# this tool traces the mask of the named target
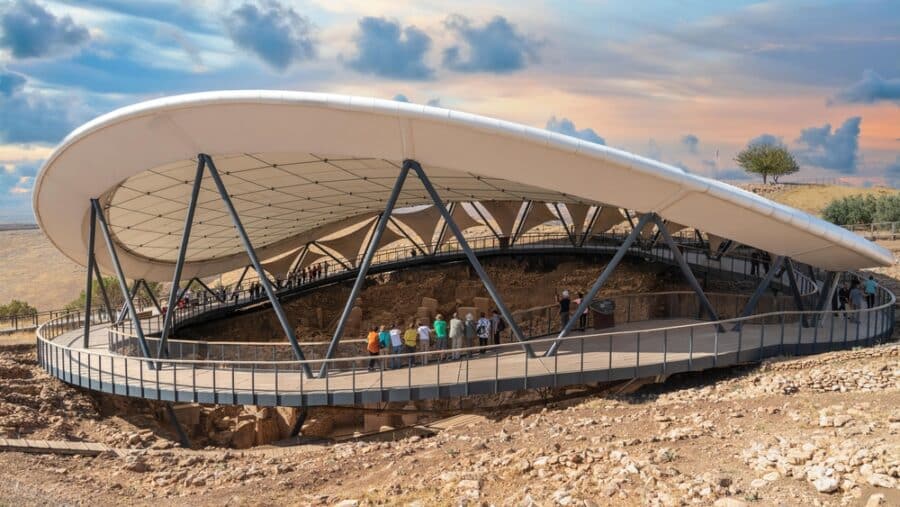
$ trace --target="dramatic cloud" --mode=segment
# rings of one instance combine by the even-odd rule
[[[834,98],[833,102],[856,103],[864,103],[869,104],[884,101],[892,101],[900,103],[900,78],[888,79],[883,78],[872,70],[865,70],[861,80],[838,92]]]
[[[16,93],[20,92],[23,89],[26,82],[26,78],[19,74],[0,69],[0,96],[9,97]]]
[[[32,0],[17,0],[0,9],[0,48],[8,48],[14,58],[31,58],[42,57],[69,50],[86,42],[91,38],[87,28],[76,24],[70,16],[57,17]]]
[[[558,119],[554,116],[548,120],[545,128],[551,131],[574,137],[587,141],[602,145],[606,144],[605,139],[597,134],[593,129],[589,128],[578,130],[573,122],[567,118],[562,118]]]
[[[8,161],[0,160],[0,221],[13,222],[33,222],[33,216],[30,210],[30,203],[34,177],[42,161],[28,161],[16,160]]]
[[[691,154],[697,154],[699,145],[699,138],[692,134],[688,134],[682,137],[681,142],[688,150]]]
[[[748,145],[765,145],[784,146],[782,138],[771,134],[764,133],[757,137],[752,139],[748,143]]]
[[[399,23],[384,18],[366,17],[358,21],[359,31],[355,37],[357,52],[356,56],[346,62],[349,67],[359,72],[394,79],[423,80],[433,77],[433,70],[424,63],[424,58],[431,46],[431,38],[424,32],[412,26],[401,28]]]
[[[900,186],[900,156],[896,157],[896,161],[888,166],[885,171],[885,176],[887,180],[890,185],[895,187]]]
[[[461,44],[449,47],[443,51],[443,65],[447,68],[460,72],[480,72],[507,73],[522,69],[529,63],[538,61],[537,50],[541,43],[517,32],[516,28],[503,17],[496,16],[483,26],[474,26],[469,19],[459,15],[452,15],[445,22],[445,26],[461,39]]]
[[[41,92],[26,89],[25,85],[27,81],[24,76],[0,69],[0,142],[17,143],[48,142],[54,143],[60,140],[78,124],[90,115],[73,97],[53,96]]]
[[[841,126],[832,132],[831,124],[826,124],[821,127],[812,127],[802,130],[800,136],[796,141],[800,147],[798,154],[799,161],[822,168],[836,171],[842,173],[854,173],[857,168],[858,138],[859,138],[861,117],[850,117]]]
[[[313,27],[309,19],[299,14],[293,9],[285,6],[274,0],[267,0],[257,4],[245,3],[228,14],[224,20],[230,36],[236,45],[255,54],[275,69],[284,70],[292,64],[314,58],[316,54],[316,41],[313,36]]]

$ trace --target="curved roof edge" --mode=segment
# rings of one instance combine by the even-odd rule
[[[617,149],[537,128],[463,112],[390,100],[320,93],[257,90],[204,92],[160,98],[124,107],[99,117],[81,126],[68,135],[47,159],[37,177],[33,197],[34,212],[39,226],[58,249],[77,262],[83,262],[67,248],[61,247],[54,238],[59,230],[48,230],[41,202],[41,192],[54,167],[67,151],[81,140],[122,123],[146,116],[188,109],[240,104],[259,104],[305,106],[363,114],[387,116],[403,120],[432,122],[538,145],[571,155],[578,155],[609,164],[636,174],[669,183],[680,188],[675,195],[670,195],[653,205],[630,207],[642,212],[657,212],[663,217],[682,200],[690,194],[704,195],[826,240],[829,244],[813,247],[806,251],[791,251],[790,256],[798,257],[838,246],[862,257],[857,261],[832,268],[841,269],[893,264],[894,260],[890,251],[849,231],[797,210],[727,184],[704,177],[688,173],[678,168]],[[711,230],[740,242],[754,246],[754,242],[735,237],[740,228],[731,231]],[[416,158],[416,146],[403,143],[404,158]],[[686,221],[674,216],[673,220],[710,231],[696,220]],[[595,199],[587,195],[577,194],[586,199]]]

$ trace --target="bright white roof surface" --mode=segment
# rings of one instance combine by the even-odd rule
[[[39,225],[56,247],[73,260],[85,265],[90,198],[100,198],[106,207],[125,273],[130,278],[170,280],[199,152],[212,155],[261,259],[271,258],[335,230],[335,223],[381,210],[404,159],[418,159],[446,201],[522,200],[612,205],[641,212],[655,212],[669,220],[826,269],[842,270],[892,264],[891,252],[857,235],[799,211],[723,183],[687,173],[674,167],[619,150],[536,128],[457,111],[388,100],[328,94],[278,91],[222,91],[168,97],[125,107],[91,121],[69,135],[46,162],[37,179],[33,204]],[[185,277],[212,275],[246,265],[246,256],[208,174],[204,179],[184,273]],[[419,180],[410,174],[398,207],[430,203]],[[97,257],[104,271],[112,271],[105,248],[98,234]]]

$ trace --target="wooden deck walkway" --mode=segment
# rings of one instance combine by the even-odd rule
[[[62,441],[46,440],[14,439],[0,438],[0,452],[19,452],[45,454],[96,456],[113,449],[104,444],[87,442]]]

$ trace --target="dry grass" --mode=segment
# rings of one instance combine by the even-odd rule
[[[77,297],[84,286],[85,280],[84,268],[74,263],[58,251],[39,230],[0,231],[0,303],[5,303],[14,298],[26,301],[40,310],[58,309]]]

